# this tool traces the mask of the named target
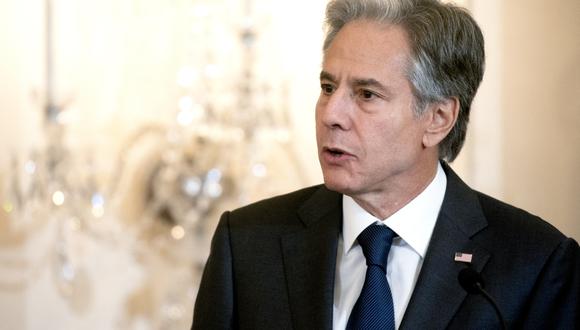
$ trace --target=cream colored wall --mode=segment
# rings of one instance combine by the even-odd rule
[[[502,101],[504,120],[500,129],[503,135],[503,171],[505,199],[548,220],[568,235],[580,239],[580,107],[580,0],[543,1],[539,0],[513,0],[505,2],[501,19],[504,29],[502,54],[504,61],[502,77],[504,86]]]

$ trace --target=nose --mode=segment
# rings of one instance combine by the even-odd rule
[[[339,89],[337,89],[330,95],[321,94],[318,101],[316,111],[316,117],[317,124],[333,129],[346,130],[350,129],[350,115],[352,106],[351,98],[347,95],[349,94]]]

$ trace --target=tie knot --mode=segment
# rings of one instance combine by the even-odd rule
[[[381,267],[383,271],[386,271],[388,256],[393,239],[397,234],[387,226],[374,224],[369,226],[359,235],[357,239],[363,250],[363,253],[366,259],[367,266],[374,265]]]

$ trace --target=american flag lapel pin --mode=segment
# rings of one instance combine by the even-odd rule
[[[467,263],[471,263],[472,261],[473,255],[468,253],[458,252],[456,252],[454,257],[454,261],[459,262]]]

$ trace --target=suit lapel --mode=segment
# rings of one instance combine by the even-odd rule
[[[332,329],[334,279],[337,247],[339,234],[342,224],[342,218],[341,195],[321,187],[303,206],[297,213],[305,226],[303,230],[282,237],[282,245],[283,259],[287,281],[293,324],[294,329],[305,329],[309,328],[324,329]]]
[[[401,325],[400,329],[417,329],[426,328],[441,329],[446,328],[461,305],[467,294],[459,284],[457,278],[459,271],[467,265],[454,261],[456,251],[473,254],[472,267],[478,271],[482,270],[490,256],[487,251],[473,242],[470,238],[486,227],[487,223],[475,194],[447,165],[443,163],[447,178],[447,186],[444,200],[419,277]]]

